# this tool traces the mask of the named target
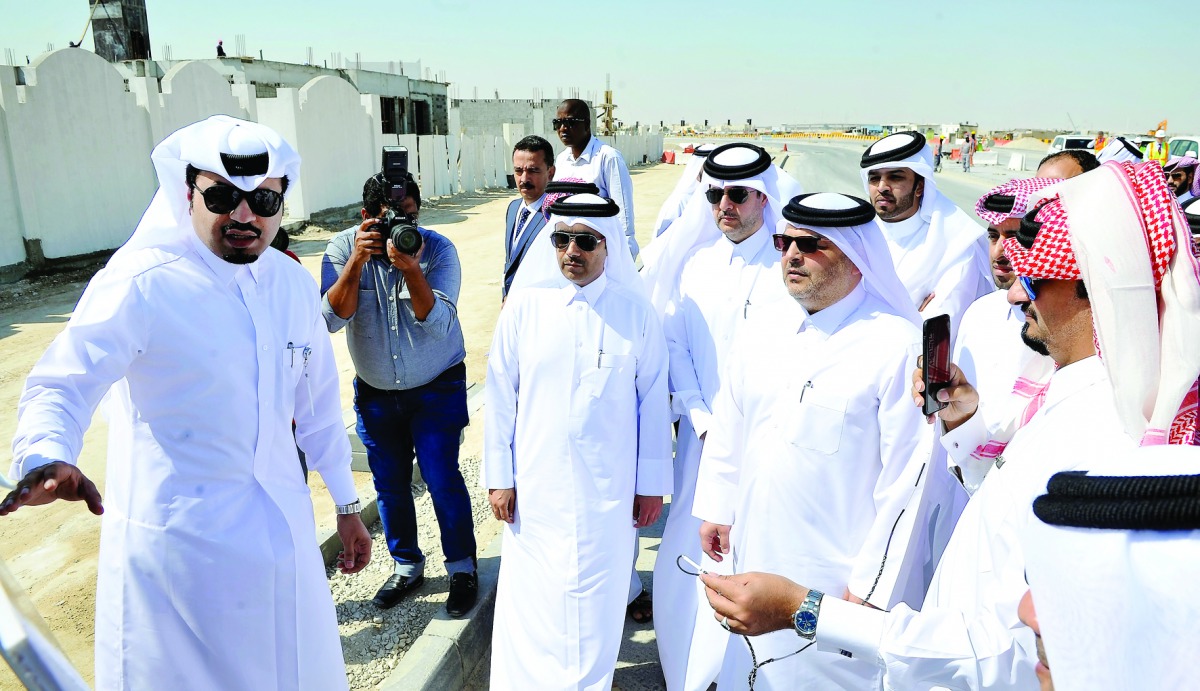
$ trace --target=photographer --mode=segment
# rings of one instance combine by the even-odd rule
[[[477,591],[475,568],[476,549],[470,500],[458,463],[460,433],[467,423],[464,342],[456,306],[462,273],[456,249],[446,237],[415,225],[421,202],[419,188],[408,173],[375,175],[367,180],[363,189],[362,223],[338,234],[329,242],[322,264],[322,311],[330,332],[346,327],[349,351],[357,374],[354,383],[358,434],[365,446],[378,497],[379,513],[395,568],[372,601],[380,608],[390,608],[423,583],[424,556],[418,544],[416,517],[411,485],[414,454],[428,488],[441,530],[441,541],[450,581],[447,613],[459,618],[473,606]]]

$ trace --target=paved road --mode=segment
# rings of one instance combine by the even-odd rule
[[[859,143],[789,142],[786,161],[782,153],[783,143],[759,142],[772,153],[780,152],[776,160],[782,162],[785,170],[800,181],[806,192],[828,191],[845,193],[865,198],[858,162],[865,146]],[[623,634],[623,641],[613,688],[625,691],[647,691],[664,689],[665,685],[659,664],[653,626],[649,624],[637,625],[627,618]],[[960,207],[973,213],[974,203],[982,193],[1011,176],[1008,171],[978,168],[969,175],[949,164],[936,177],[938,188]],[[641,535],[637,567],[646,587],[651,589],[653,569],[666,517],[674,506],[668,503],[661,520]],[[487,669],[489,659],[486,655],[467,686],[470,691],[482,691],[488,688]],[[656,211],[642,210],[642,215]]]

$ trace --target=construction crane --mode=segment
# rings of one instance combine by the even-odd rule
[[[611,87],[611,76],[606,73],[606,89],[604,93],[604,103],[594,107],[598,110],[599,120],[601,127],[601,134],[605,136],[611,136],[616,133],[615,120],[613,112],[617,106],[613,103],[613,99]]]

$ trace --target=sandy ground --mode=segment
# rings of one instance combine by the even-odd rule
[[[23,585],[72,662],[90,682],[93,668],[93,630],[96,560],[100,521],[77,503],[60,503],[19,511],[0,520],[0,556]],[[458,306],[466,340],[468,381],[481,382],[485,379],[486,357],[499,307],[503,251],[504,213],[512,192],[499,190],[428,200],[422,210],[421,223],[449,237],[457,247],[463,267],[463,284]],[[16,407],[26,375],[52,339],[61,331],[92,273],[85,270],[0,287],[0,418],[0,439],[11,440],[16,424]],[[683,167],[657,165],[633,170],[638,238],[643,247],[649,242],[652,224],[659,207],[675,184]],[[352,224],[352,218],[325,228],[311,226],[293,239],[292,248],[316,278],[326,242],[336,232]],[[78,465],[103,489],[107,426],[98,414],[88,432]],[[332,336],[342,384],[343,408],[351,409],[353,368],[341,334]],[[318,525],[332,525],[331,503],[317,475],[310,476]],[[479,454],[481,435],[472,429],[462,455]],[[0,665],[0,689],[20,688],[5,665]],[[480,527],[480,544],[486,544],[497,531],[490,525]],[[369,474],[356,473],[356,482],[364,488],[370,485]],[[10,456],[0,459],[0,471],[7,472]],[[422,538],[436,544],[435,530]],[[467,482],[475,492],[473,476]]]

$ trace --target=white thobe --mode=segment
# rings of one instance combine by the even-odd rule
[[[701,462],[693,511],[699,518],[731,527],[731,552],[736,572],[772,572],[828,593],[827,599],[840,598],[846,590],[879,607],[891,607],[904,598],[919,601],[923,593],[923,523],[913,519],[922,513],[925,465],[932,446],[932,432],[910,399],[908,381],[919,348],[920,332],[911,322],[893,315],[860,285],[839,302],[809,317],[792,299],[778,302],[742,327],[717,399]],[[869,661],[816,653],[815,649],[760,668],[756,689],[868,688],[880,674]],[[748,648],[739,637],[729,643],[718,683],[721,689],[744,688],[751,663]],[[781,658],[805,644],[793,630],[754,637],[756,659]]]
[[[987,241],[981,228],[959,211],[947,217],[936,215],[937,221],[955,228],[950,241],[943,243],[929,238],[931,222],[920,212],[903,221],[893,222],[878,221],[891,253],[896,272],[918,310],[927,297],[934,295],[920,315],[926,319],[944,313],[951,317],[951,334],[956,334],[963,314],[974,301],[994,289],[994,284],[982,268],[987,266]]]
[[[315,532],[313,509],[296,451],[297,443],[339,504],[353,502],[356,492],[349,468],[350,450],[342,419],[336,370],[315,284],[307,271],[283,254],[270,249],[253,265],[237,267],[221,260],[189,233],[187,245],[174,250],[144,249],[113,260],[89,284],[67,326],[31,371],[20,403],[12,476],[53,461],[76,462],[93,411],[109,388],[109,449],[96,592],[96,686],[101,689],[334,689],[347,687],[335,612]]]
[[[634,557],[633,495],[670,495],[671,485],[667,353],[659,322],[647,301],[602,275],[586,287],[535,287],[512,292],[499,318],[488,361],[483,484],[490,489],[516,488],[516,520],[505,528],[492,638],[491,689],[609,689],[620,646],[630,572]]]
[[[1053,360],[1036,352],[1022,342],[1021,333],[1026,318],[1020,308],[1009,303],[1006,290],[997,290],[975,301],[963,315],[951,360],[961,369],[966,380],[972,383],[979,396],[979,405],[972,422],[942,437],[950,468],[957,468],[966,492],[974,493],[993,464],[993,457],[976,454],[976,449],[987,442],[1006,443],[1011,439],[1030,398],[1014,393],[1014,387],[1026,388],[1044,383],[1053,371]]]
[[[639,246],[635,237],[633,195],[632,181],[626,163],[618,150],[593,136],[578,158],[569,147],[556,156],[554,179],[577,178],[597,185],[600,196],[610,198],[619,206],[618,221],[626,237],[631,255],[636,259],[639,252]]]
[[[1039,686],[1033,669],[1037,661],[1033,632],[1018,621],[1017,606],[1028,587],[1021,541],[1032,517],[1032,500],[1045,491],[1047,481],[1054,473],[1088,467],[1092,460],[1136,445],[1123,431],[1115,409],[1113,389],[1100,358],[1093,356],[1057,370],[1050,380],[1044,405],[1013,439],[1004,453],[1005,462],[992,469],[965,509],[942,558],[921,612],[902,604],[885,613],[825,599],[819,618],[816,639],[820,650],[847,650],[867,660],[876,660],[884,671],[887,689],[1034,689]]]
[[[654,625],[661,663],[668,689],[707,689],[717,676],[728,635],[717,623],[693,576],[679,570],[675,560],[682,554],[700,563],[704,558],[697,535],[701,521],[692,515],[691,510],[703,442],[699,438],[709,430],[712,404],[721,384],[721,376],[736,333],[751,312],[758,312],[777,299],[789,299],[782,284],[779,253],[772,245],[769,230],[762,226],[752,235],[736,245],[722,235],[714,242],[695,251],[682,270],[677,289],[665,312],[664,326],[670,358],[670,382],[675,413],[681,414],[674,467],[674,491],[654,570]],[[705,570],[720,571],[717,563],[705,562]]]

